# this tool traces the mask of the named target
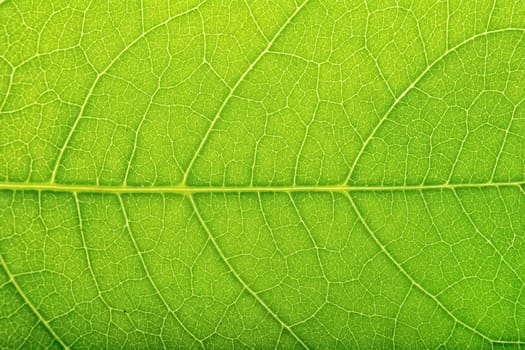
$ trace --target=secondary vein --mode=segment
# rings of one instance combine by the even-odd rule
[[[47,330],[64,349],[69,349],[69,347],[58,335],[48,322],[28,298],[25,294],[13,275],[7,266],[2,255],[0,253],[0,262],[10,281],[13,285],[20,296],[23,300],[25,304],[29,307],[32,312],[44,326]]]

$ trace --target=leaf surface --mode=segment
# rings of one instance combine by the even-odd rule
[[[287,1],[42,1],[0,0],[0,337],[1,348],[470,348],[523,348],[525,333],[525,7],[521,1]]]

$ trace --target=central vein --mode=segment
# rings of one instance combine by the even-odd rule
[[[182,194],[205,193],[246,193],[269,192],[340,192],[363,191],[396,191],[471,188],[502,187],[519,187],[523,189],[525,185],[525,181],[510,182],[466,184],[442,184],[418,185],[326,185],[266,186],[231,186],[229,187],[176,185],[170,186],[108,186],[86,185],[41,183],[0,183],[0,190],[31,191],[79,192],[106,193],[175,193]]]

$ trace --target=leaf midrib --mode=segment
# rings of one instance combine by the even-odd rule
[[[368,192],[391,191],[414,191],[448,189],[475,188],[525,187],[525,181],[511,181],[507,182],[468,183],[446,184],[398,185],[288,185],[276,186],[272,185],[264,186],[199,186],[183,185],[161,186],[116,186],[108,185],[103,186],[84,184],[25,183],[17,182],[8,182],[0,183],[0,190],[31,191],[69,192],[80,193],[111,193],[115,194],[128,193],[170,193],[186,195],[201,193],[250,193],[273,192],[350,192],[363,191]]]

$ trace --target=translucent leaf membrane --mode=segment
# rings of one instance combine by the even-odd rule
[[[118,2],[6,0],[0,4],[0,348],[64,348],[370,348],[379,349],[496,348],[520,349],[525,343],[525,255],[525,9],[520,1],[377,2],[337,1],[122,1]]]

